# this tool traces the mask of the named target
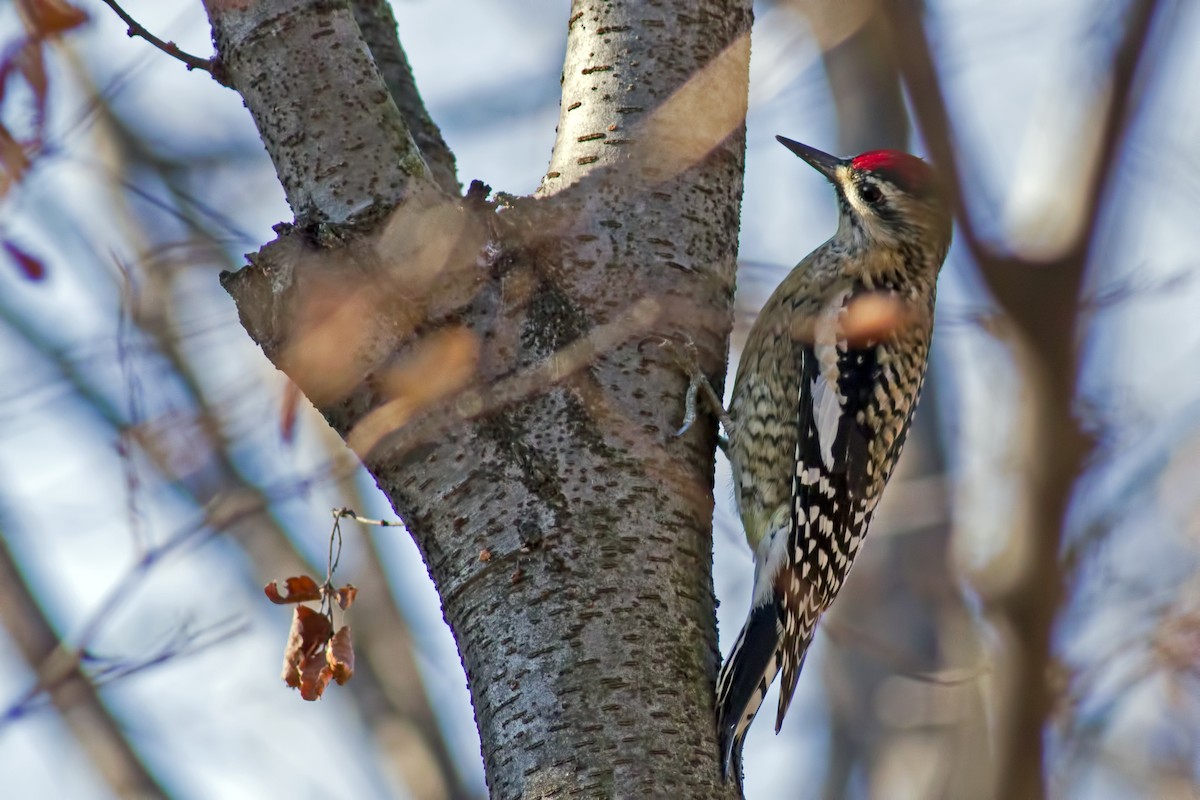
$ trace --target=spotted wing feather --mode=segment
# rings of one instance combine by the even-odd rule
[[[776,729],[782,725],[819,617],[836,595],[857,551],[873,510],[875,493],[869,490],[875,473],[870,461],[871,432],[864,413],[881,373],[874,348],[850,349],[838,342],[835,356],[818,357],[812,345],[800,348],[799,426],[793,482],[793,502],[789,532],[789,546],[795,556],[790,567],[780,572],[776,582],[780,631],[777,657],[782,675]],[[840,399],[835,405],[827,399],[834,394]]]

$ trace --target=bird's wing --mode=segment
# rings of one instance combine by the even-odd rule
[[[776,582],[779,618],[779,658],[782,675],[776,730],[782,724],[819,617],[840,588],[869,521],[871,506],[866,489],[872,478],[869,456],[870,430],[864,418],[881,375],[874,345],[852,350],[840,336],[837,319],[851,296],[849,291],[835,301],[814,326],[813,341],[800,343],[798,349],[800,379],[797,413],[799,419],[789,536],[792,569],[780,570]]]

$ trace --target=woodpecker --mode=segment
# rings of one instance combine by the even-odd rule
[[[735,499],[756,564],[750,613],[718,678],[716,712],[723,776],[733,773],[741,784],[741,750],[746,733],[778,671],[782,673],[775,733],[779,733],[818,620],[837,595],[866,534],[875,507],[899,457],[923,383],[932,332],[937,277],[950,245],[952,221],[949,207],[934,170],[918,157],[892,150],[872,151],[844,160],[780,136],[776,139],[824,176],[836,191],[839,213],[837,233],[798,264],[771,295],[751,329],[741,357],[728,413],[719,412],[728,437],[723,445],[733,468]]]

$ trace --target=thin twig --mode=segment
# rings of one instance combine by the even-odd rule
[[[1130,4],[1124,23],[1124,35],[1112,58],[1110,73],[1111,93],[1101,123],[1102,136],[1097,153],[1098,168],[1092,171],[1094,184],[1086,195],[1089,204],[1084,217],[1088,222],[1075,246],[1082,252],[1095,244],[1096,234],[1100,219],[1101,206],[1109,194],[1108,189],[1114,178],[1114,165],[1119,155],[1123,141],[1130,129],[1133,115],[1144,92],[1134,90],[1137,79],[1147,77],[1142,74],[1153,22],[1162,3],[1157,0],[1137,0]]]
[[[71,681],[85,679],[97,688],[179,659],[200,653],[250,631],[249,622],[235,618],[226,618],[197,630],[185,625],[170,642],[152,653],[134,658],[124,656],[112,658],[99,656],[86,649],[69,651],[63,641],[41,664],[33,665],[39,671],[38,681],[0,715],[0,729],[41,710]]]
[[[334,515],[336,519],[345,518],[352,519],[362,524],[372,525],[382,527],[403,527],[403,522],[368,518],[361,516],[354,510],[349,508],[342,508],[334,511]]]
[[[201,70],[207,72],[219,83],[227,87],[232,87],[217,58],[208,59],[193,55],[181,49],[173,42],[163,40],[151,33],[130,15],[114,0],[103,0],[121,19],[128,26],[127,35],[132,38],[138,36],[163,52],[185,64],[188,70]]]
[[[958,686],[979,680],[991,674],[993,670],[991,664],[983,663],[970,667],[929,671],[920,669],[910,657],[862,629],[851,626],[836,620],[826,619],[821,622],[821,629],[829,641],[837,645],[860,652],[873,660],[890,668],[898,675],[916,682],[942,686]]]

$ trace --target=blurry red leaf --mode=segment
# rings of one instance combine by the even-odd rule
[[[389,368],[381,377],[381,388],[388,401],[377,406],[358,422],[347,436],[347,444],[360,455],[366,455],[380,440],[406,425],[425,409],[431,408],[465,387],[475,377],[480,355],[480,344],[478,336],[464,327],[452,327],[422,337],[400,362]]]
[[[297,603],[321,599],[321,588],[312,577],[304,575],[286,578],[283,589],[280,593],[279,581],[273,581],[264,587],[264,592],[270,601],[277,604]]]
[[[326,661],[332,677],[339,685],[344,685],[352,677],[354,669],[354,655],[349,626],[342,626],[326,646]]]
[[[4,125],[0,122],[0,199],[4,196],[13,184],[20,181],[30,165],[29,158],[24,147],[15,139]]]
[[[59,34],[79,26],[88,20],[88,14],[65,0],[17,0],[21,14],[32,34],[36,37],[44,37]]]
[[[38,258],[28,253],[9,241],[3,241],[3,247],[10,258],[14,261],[25,278],[32,281],[41,281],[45,276],[46,272],[43,262]]]
[[[893,335],[911,321],[911,314],[904,301],[895,295],[877,292],[858,295],[846,307],[841,322],[843,337],[854,347],[864,347]]]
[[[280,421],[280,430],[282,439],[288,443],[293,443],[301,393],[299,387],[294,381],[288,380],[284,392]]]
[[[353,603],[357,594],[357,588],[351,584],[347,584],[336,591],[336,599],[338,604],[343,610],[347,610]]]

